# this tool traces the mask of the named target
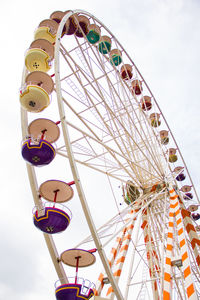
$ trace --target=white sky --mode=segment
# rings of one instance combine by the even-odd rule
[[[200,190],[199,174],[200,164],[199,158],[200,154],[199,107],[200,98],[198,91],[200,76],[200,0],[121,0],[111,1],[103,0],[99,1],[89,0],[82,1],[74,0],[71,6],[69,1],[13,1],[1,1],[0,5],[1,13],[1,106],[1,192],[2,196],[0,225],[1,244],[0,251],[1,255],[0,280],[0,299],[31,300],[54,300],[54,284],[57,278],[42,236],[34,227],[32,223],[32,213],[33,203],[26,172],[25,164],[20,155],[21,134],[20,117],[19,91],[25,51],[33,40],[33,33],[40,21],[49,17],[54,10],[83,9],[91,13],[99,19],[109,28],[122,44],[137,66],[150,87],[161,108],[174,134],[198,191]]]

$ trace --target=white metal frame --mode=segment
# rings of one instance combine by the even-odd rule
[[[134,180],[138,184],[140,180],[136,180],[117,158],[120,157],[126,161],[128,166],[132,167],[137,174],[139,179],[143,177],[144,172],[151,174],[151,170],[155,169],[154,164],[157,168],[158,174],[163,175],[161,171],[161,163],[159,153],[165,157],[164,150],[158,151],[157,147],[158,143],[158,138],[156,134],[152,134],[152,141],[145,140],[142,146],[131,138],[130,134],[126,129],[122,119],[115,120],[116,115],[112,115],[112,110],[107,106],[110,116],[113,116],[112,123],[114,126],[116,124],[115,130],[118,130],[117,123],[123,128],[129,139],[133,142],[134,146],[130,145],[127,148],[124,143],[119,131],[118,132],[120,144],[118,144],[119,151],[104,143],[92,130],[89,126],[89,122],[84,124],[90,129],[90,134],[79,128],[67,121],[67,117],[65,112],[64,105],[66,105],[73,110],[69,103],[64,99],[61,86],[62,78],[60,78],[60,56],[62,52],[66,56],[66,51],[61,44],[61,34],[65,23],[69,17],[75,13],[82,13],[95,20],[109,33],[132,63],[136,70],[138,75],[145,85],[150,94],[159,113],[161,114],[166,126],[182,160],[184,166],[196,195],[197,201],[199,201],[196,191],[184,160],[171,131],[153,95],[141,74],[129,56],[111,32],[97,19],[93,15],[81,10],[74,10],[66,14],[63,18],[59,26],[56,38],[55,49],[55,88],[57,96],[58,106],[65,145],[64,145],[66,152],[62,152],[62,148],[58,149],[57,153],[68,158],[82,207],[84,213],[92,236],[85,239],[91,238],[94,241],[103,265],[118,300],[128,299],[128,288],[132,285],[131,280],[132,268],[130,268],[125,296],[123,297],[115,278],[108,263],[107,257],[104,248],[110,241],[112,241],[123,228],[123,226],[103,244],[99,236],[99,229],[96,229],[86,200],[76,164],[78,163],[83,164],[100,172],[107,174],[111,177],[119,179],[114,173],[101,170],[98,165],[94,165],[78,160],[73,153],[72,144],[74,141],[70,140],[69,130],[70,126],[77,130],[83,135],[88,137],[88,144],[92,148],[89,140],[92,140],[105,148],[108,153],[115,159],[120,167],[126,171],[128,176]],[[159,195],[162,195],[162,191],[157,195],[147,194],[150,200],[145,203],[145,197],[141,197],[140,201],[141,210],[132,217],[132,219],[140,215],[139,222],[141,217],[141,211],[156,201],[163,201],[160,214],[153,206],[152,211],[154,215],[149,214],[148,218],[151,218],[151,223],[160,222],[160,219],[163,215],[166,219],[166,196],[162,196],[162,199],[159,199]],[[55,244],[51,235],[43,234],[58,276],[62,283],[67,283],[68,280],[61,262]],[[142,164],[142,160],[137,162],[133,165],[131,165],[131,157],[128,152],[129,147],[134,151],[136,147],[139,152],[143,153],[143,157],[148,158],[141,146],[147,147],[145,149],[150,157],[149,164],[150,171],[146,169]],[[35,204],[40,207],[42,206],[38,193],[38,189],[36,175],[33,167],[27,164],[27,170]],[[22,133],[24,139],[27,134],[28,121],[27,118],[27,113],[22,108],[21,112],[22,126]],[[145,115],[141,115],[138,119],[136,115],[137,121],[144,124],[145,129],[137,132],[140,137],[153,129],[148,127]],[[157,234],[161,235],[163,244],[161,253],[159,253],[162,262],[164,262],[164,252],[165,226],[159,233],[153,232],[155,242]],[[102,97],[102,101],[104,101],[104,96],[98,81],[94,79],[96,86],[96,90]],[[110,93],[110,97],[114,99],[115,89],[106,73],[106,69],[104,69],[105,75],[114,93]],[[135,233],[136,237],[133,244],[134,246],[139,238],[139,225]],[[24,83],[27,72],[25,67],[22,78],[22,86]],[[124,110],[127,115],[129,121],[131,121],[131,117],[128,110],[124,106]],[[94,103],[93,106],[103,123],[104,121]],[[163,267],[162,265],[161,276],[161,287],[163,284]],[[133,265],[136,250],[135,246],[131,265]],[[81,49],[81,45],[77,39],[77,49]],[[85,120],[78,115],[83,124]],[[121,182],[126,182],[126,178],[122,178]],[[153,152],[151,152],[150,146],[154,147]],[[82,71],[82,75],[87,79],[87,77]],[[136,126],[132,124],[135,130],[138,130]],[[123,148],[127,150],[123,155]],[[87,68],[91,68],[88,62]],[[123,216],[123,210],[119,213]],[[130,100],[128,105],[132,106]],[[170,181],[174,180],[172,175]],[[165,225],[167,220],[162,223]],[[136,102],[139,100],[135,97]],[[119,85],[123,83],[119,81]],[[133,111],[136,108],[132,107]],[[108,225],[111,223],[108,220]],[[164,213],[162,211],[164,206]],[[155,220],[152,219],[155,216]]]

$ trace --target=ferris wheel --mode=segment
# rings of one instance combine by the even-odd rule
[[[178,146],[161,110],[150,89],[133,61],[113,34],[95,16],[81,10],[63,12],[59,11],[53,12],[49,18],[41,22],[35,32],[34,39],[25,55],[25,64],[20,95],[23,143],[22,148],[22,156],[26,160],[29,179],[35,205],[33,212],[33,223],[43,234],[58,277],[55,286],[55,296],[57,300],[76,299],[138,299],[198,299],[200,295],[200,244],[198,220],[200,216],[198,212],[199,200],[192,180]],[[59,249],[61,239],[66,241],[67,249]]]

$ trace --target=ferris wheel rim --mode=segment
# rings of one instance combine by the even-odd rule
[[[55,49],[55,54],[57,50],[57,55],[55,55],[55,67],[56,71],[55,73],[56,81],[59,87],[60,80],[59,75],[59,51],[61,35],[64,24],[68,18],[72,15],[76,13],[82,13],[94,18],[95,19],[104,26],[97,18],[90,14],[82,10],[74,10],[65,15],[61,22],[57,33]],[[38,190],[35,178],[34,168],[27,164],[27,167],[31,184],[32,184],[32,190],[36,203],[39,199],[37,193]],[[96,235],[94,239],[97,240],[98,249],[103,258],[104,262],[106,262],[106,256],[102,250],[103,246],[100,241],[98,241],[98,233],[96,234],[95,231],[96,230],[95,226],[91,220],[89,215],[89,223],[91,223],[92,230]],[[107,268],[108,264],[105,263],[105,268],[108,272],[112,285],[116,288],[116,294],[119,299],[124,299],[119,291],[112,274],[109,274],[109,270]],[[27,118],[27,114],[22,108],[22,118],[23,122],[22,123],[27,125],[22,125],[23,138],[27,135],[26,130],[28,123]],[[55,251],[51,237],[50,238],[44,234],[46,241],[48,245],[50,244],[49,248],[53,247],[50,251],[54,257],[54,260],[58,258],[58,253],[56,257]],[[62,134],[64,134],[67,125],[68,125],[66,121],[64,109],[61,109],[61,123],[64,129]],[[80,178],[77,172],[75,176],[75,181],[78,186],[80,185]],[[56,94],[60,92],[61,93],[60,98],[62,104],[62,97],[61,88],[57,90],[57,84],[56,87]],[[172,133],[165,119],[165,125],[166,123],[168,128],[175,143],[177,145]],[[73,163],[72,169],[74,169],[76,165],[76,161],[73,161],[73,157],[71,159]],[[117,40],[113,34],[109,30],[105,25],[106,30]],[[133,62],[132,62],[135,67],[143,80],[144,80],[142,76],[137,68]],[[157,100],[153,96],[155,102],[161,113],[161,111],[156,101]],[[78,189],[79,193],[83,190],[80,186]],[[149,86],[145,83],[150,92],[151,95],[153,95],[152,93],[148,87]],[[70,148],[70,141],[67,148]],[[126,53],[130,60],[132,61],[128,54]],[[83,206],[87,205],[83,201]],[[61,273],[63,277],[64,277],[61,269]],[[25,73],[23,77],[25,80]],[[84,195],[81,196],[85,199]],[[162,115],[164,119],[164,115],[162,114]],[[72,152],[72,157],[73,155],[73,150]],[[58,272],[60,272],[60,268],[59,270]],[[58,62],[58,67],[57,65]],[[180,149],[179,152],[180,154]],[[61,274],[59,277],[60,278]]]
[[[85,216],[93,238],[104,267],[108,275],[110,281],[118,299],[118,300],[122,300],[123,298],[118,286],[115,281],[115,279],[109,267],[108,262],[97,233],[96,234],[96,229],[91,215],[88,206],[87,208],[87,203],[82,186],[80,181],[78,172],[71,147],[68,130],[67,129],[67,125],[65,121],[65,115],[62,100],[62,95],[60,81],[59,70],[60,40],[63,28],[66,21],[73,13],[69,12],[63,18],[59,25],[59,26],[56,38],[55,47],[55,76],[56,92],[59,110],[61,120],[61,124],[65,142],[73,175],[76,186]],[[76,13],[81,13],[81,10],[77,10],[73,12]]]
[[[84,13],[84,11],[76,10],[78,11],[74,11],[74,13]],[[62,26],[62,24],[60,24],[60,27],[58,32],[61,34]],[[66,20],[64,19],[63,20],[62,19],[63,25]],[[168,124],[166,123],[169,130],[171,133],[171,129],[170,131]],[[56,48],[58,44],[57,45],[58,41],[57,39],[56,42]],[[58,55],[55,55],[55,60],[57,56]],[[160,112],[160,109],[158,106],[159,110]],[[89,15],[90,17],[90,14],[86,14]],[[66,18],[67,20],[67,15]],[[58,54],[58,49],[57,52]],[[151,91],[150,92],[152,95]],[[174,135],[173,138],[174,140]],[[62,100],[61,98],[60,100]],[[58,73],[57,74],[58,76]],[[155,98],[154,99],[155,101]],[[156,103],[157,105],[157,102]],[[177,143],[176,144],[177,146]],[[87,217],[86,218],[87,220]]]

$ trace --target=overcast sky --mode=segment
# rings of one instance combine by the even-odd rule
[[[35,29],[42,20],[48,18],[54,10],[83,9],[91,13],[103,22],[119,40],[137,66],[150,87],[162,110],[177,141],[198,191],[200,191],[199,171],[200,167],[200,132],[199,128],[200,120],[199,116],[200,98],[199,92],[200,69],[200,0],[127,0],[103,1],[88,0],[82,1],[74,0],[71,6],[69,1],[13,1],[0,1],[1,17],[1,74],[1,175],[1,215],[0,224],[1,244],[0,251],[1,255],[0,274],[0,299],[31,300],[55,300],[53,284],[57,277],[52,265],[42,236],[39,231],[35,229],[32,223],[32,213],[33,203],[25,166],[20,154],[21,137],[20,118],[19,91],[24,61],[24,54],[33,39],[33,33]]]

